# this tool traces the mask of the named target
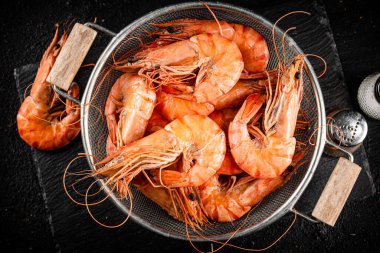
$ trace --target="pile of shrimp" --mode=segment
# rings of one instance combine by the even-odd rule
[[[295,137],[296,127],[307,127],[307,122],[298,122],[303,94],[303,73],[306,55],[298,55],[289,62],[285,62],[276,50],[278,65],[275,69],[267,69],[270,55],[266,41],[262,35],[250,27],[219,20],[178,19],[167,23],[153,24],[157,29],[151,34],[157,38],[132,56],[115,60],[112,69],[123,73],[113,85],[107,99],[104,112],[109,132],[106,147],[107,157],[95,164],[96,170],[90,172],[91,176],[100,179],[120,196],[132,200],[131,185],[160,206],[170,215],[196,230],[212,222],[231,222],[242,217],[271,193],[286,183],[300,165],[304,152]]]

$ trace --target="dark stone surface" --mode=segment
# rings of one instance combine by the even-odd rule
[[[174,2],[170,1],[148,4],[144,0],[133,3],[116,1],[112,3],[97,1],[92,4],[68,1],[23,3],[15,1],[6,8],[1,8],[1,44],[2,55],[1,62],[2,70],[1,75],[2,119],[2,151],[4,164],[0,176],[0,191],[2,195],[0,204],[1,246],[18,250],[52,251],[57,248],[66,251],[102,251],[119,247],[136,251],[193,251],[188,243],[165,238],[144,229],[130,222],[122,229],[110,230],[97,227],[83,209],[68,201],[56,204],[52,209],[46,210],[43,196],[44,192],[39,185],[38,166],[34,166],[37,156],[32,154],[27,146],[18,139],[15,121],[19,101],[12,77],[12,69],[33,62],[38,62],[51,37],[54,23],[77,17],[77,21],[84,22],[97,17],[99,23],[117,32],[131,21],[143,15],[147,12]],[[379,18],[375,15],[377,7],[353,1],[326,2],[326,8],[335,39],[345,78],[340,73],[340,68],[330,70],[337,75],[332,78],[348,85],[352,100],[345,105],[357,107],[355,96],[360,81],[367,75],[379,69],[378,41],[379,37]],[[299,218],[290,232],[272,249],[278,251],[341,251],[359,250],[368,251],[380,248],[378,240],[379,232],[379,194],[375,196],[348,204],[345,208],[335,228],[331,228],[326,225],[315,225]],[[292,215],[287,215],[278,222],[258,233],[233,241],[239,245],[249,247],[255,242],[255,247],[266,246],[285,230],[292,219]],[[380,134],[376,130],[380,125],[379,121],[369,120],[369,134],[364,146],[368,155],[370,168],[378,190],[380,183],[378,165],[380,161],[379,152]],[[235,4],[251,9],[268,17],[273,21],[281,15],[269,16],[277,11],[273,10],[265,11],[270,6],[287,9],[298,5],[294,2],[273,1],[269,4],[263,1],[252,3],[245,1],[234,1]],[[67,210],[78,217],[75,224],[66,221],[64,217],[56,222],[66,226],[53,227],[55,233],[53,238],[49,222],[52,212],[59,209]],[[310,10],[320,10],[321,4],[307,3],[304,8]],[[327,19],[323,19],[324,13],[316,13],[322,26],[326,26]],[[308,32],[300,25],[298,31],[299,37]],[[326,30],[327,37],[322,35],[320,39],[329,41],[333,39]],[[330,87],[332,92],[345,92],[344,89]],[[66,154],[71,147],[67,147],[56,154]],[[77,148],[79,138],[70,146]],[[204,250],[209,249],[209,244],[200,245]],[[54,167],[54,160],[51,170],[62,170]]]

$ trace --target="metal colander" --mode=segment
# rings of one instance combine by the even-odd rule
[[[117,58],[125,54],[132,54],[139,45],[139,41],[133,38],[137,37],[146,42],[151,41],[146,32],[156,29],[149,24],[165,22],[176,19],[184,18],[205,19],[214,19],[202,3],[197,2],[174,5],[151,12],[130,24],[114,37],[100,57],[91,75],[82,99],[82,137],[85,150],[88,154],[101,158],[106,157],[106,138],[99,138],[108,133],[106,121],[100,118],[98,108],[104,109],[108,94],[113,84],[122,73],[115,71],[108,75],[103,83],[99,85],[104,73],[113,62],[113,57]],[[244,235],[265,227],[282,216],[292,208],[308,184],[313,175],[324,147],[325,125],[325,114],[322,96],[316,76],[309,62],[306,60],[304,75],[304,97],[302,101],[301,110],[307,111],[306,120],[312,122],[307,130],[296,132],[298,140],[307,144],[310,136],[314,133],[315,145],[309,147],[304,158],[305,162],[292,177],[288,183],[264,199],[249,215],[231,223],[222,223],[214,222],[203,228],[202,234],[211,239],[220,240],[229,238],[236,229],[240,228],[235,237]],[[133,209],[130,217],[136,222],[147,228],[165,236],[182,239],[187,239],[185,225],[181,222],[174,219],[156,204],[133,188]],[[218,19],[241,24],[251,27],[260,33],[266,40],[271,53],[268,70],[277,66],[277,59],[274,53],[274,46],[272,40],[272,24],[262,17],[242,8],[218,3],[207,3]],[[285,57],[288,61],[298,54],[303,53],[290,37],[285,35]],[[116,193],[111,193],[111,198],[120,209],[126,213],[130,212],[128,202],[117,199]],[[275,28],[275,38],[280,46],[283,34],[279,28]],[[204,239],[198,236],[190,230],[190,235],[194,241],[203,241]],[[87,158],[92,167],[94,162],[91,155]],[[94,106],[85,106],[90,104]]]

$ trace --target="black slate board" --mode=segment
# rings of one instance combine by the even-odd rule
[[[111,230],[100,227],[92,221],[87,213],[86,209],[71,202],[64,193],[62,187],[62,178],[63,170],[71,159],[78,153],[83,151],[80,138],[76,138],[74,142],[60,150],[52,152],[43,152],[36,150],[32,150],[34,160],[50,218],[51,229],[58,249],[65,251],[79,250],[96,251],[102,251],[113,248],[126,248],[136,251],[144,252],[149,251],[192,251],[191,246],[186,242],[165,238],[149,231],[131,221],[121,228]],[[288,19],[281,23],[280,27],[285,28],[296,25],[298,30],[291,35],[300,46],[304,52],[318,54],[326,60],[329,68],[327,74],[319,80],[323,91],[327,111],[337,106],[350,107],[351,103],[344,80],[338,55],[323,5],[319,2],[300,1],[295,3],[280,4],[276,6],[257,6],[252,10],[266,17],[273,22],[282,15],[290,11],[301,9],[312,13],[311,17],[298,16]],[[321,159],[316,173],[307,189],[296,206],[298,210],[308,213],[312,210],[337,160],[324,155]],[[355,160],[363,169],[351,195],[349,201],[363,198],[372,194],[374,190],[372,179],[369,173],[369,166],[365,152],[362,147],[355,154]],[[240,246],[252,247],[252,240],[256,241],[255,247],[267,245],[285,229],[290,221],[290,217],[286,216],[267,229],[243,238],[236,239],[234,243]],[[31,64],[15,70],[16,85],[21,99],[23,96],[25,87],[32,82],[37,65]],[[106,218],[106,223],[115,223],[122,220],[122,214],[110,203],[106,203],[100,207],[92,208],[97,217]],[[86,61],[93,62],[102,50],[100,46],[105,44],[105,39],[101,39],[95,47]],[[90,70],[82,70],[77,77],[79,83],[83,86]],[[294,229],[286,236],[290,238],[302,238],[302,231]],[[210,249],[210,243],[197,244],[204,250]],[[315,225],[315,233],[321,233],[322,225]],[[321,70],[318,63],[312,59],[312,63],[316,63],[315,68],[317,73]],[[240,5],[248,8],[253,7],[245,2]],[[84,168],[87,162],[83,159],[80,163]],[[341,219],[337,222],[348,222]]]

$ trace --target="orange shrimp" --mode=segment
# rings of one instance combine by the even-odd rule
[[[263,36],[253,29],[249,27],[239,24],[230,24],[225,21],[206,20],[188,19],[180,19],[169,22],[154,25],[162,29],[153,33],[159,35],[161,40],[170,40],[170,38],[179,39],[186,39],[192,36],[205,33],[218,34],[222,35],[223,37],[236,43],[242,53],[244,64],[244,69],[252,73],[256,73],[265,71],[269,60],[269,50],[266,42]]]
[[[256,73],[265,71],[269,60],[269,50],[266,42],[263,36],[253,29],[249,27],[239,24],[232,24],[235,32],[233,40],[238,46],[243,56],[244,64],[244,68],[249,72]]]
[[[111,135],[109,134],[106,141],[106,153],[108,156],[113,154],[116,150],[117,152],[117,147],[116,142],[113,142],[111,138]]]
[[[235,175],[239,174],[243,172],[237,164],[234,159],[232,155],[228,150],[225,155],[225,157],[220,168],[218,169],[217,174],[222,175]]]
[[[221,110],[238,106],[242,106],[241,105],[248,96],[253,93],[259,92],[266,89],[264,88],[267,86],[263,85],[263,81],[251,81],[245,80],[245,81],[240,80],[236,84],[230,91],[223,95],[209,102],[214,106],[215,110]]]
[[[252,80],[239,80],[229,92],[216,98],[209,102],[203,103],[198,103],[194,101],[180,98],[187,95],[182,96],[183,94],[179,91],[167,86],[163,87],[161,91],[157,92],[157,101],[158,99],[157,109],[165,118],[171,121],[186,115],[203,115],[207,116],[215,110],[221,110],[240,106],[249,95],[256,92],[261,92],[265,91],[267,80],[259,80],[256,79]]]
[[[158,103],[156,107],[160,114],[164,116],[168,120],[172,121],[178,118],[180,118],[186,115],[203,115],[207,116],[214,111],[214,106],[209,103],[198,103],[194,101],[179,98],[175,95],[166,92],[164,90],[157,92],[157,97]]]
[[[58,149],[70,143],[80,132],[80,107],[69,100],[66,101],[64,110],[59,96],[53,90],[52,84],[48,83],[46,80],[62,47],[65,43],[67,39],[67,34],[65,31],[58,42],[58,35],[59,29],[57,28],[53,39],[43,56],[38,71],[29,96],[25,98],[18,111],[17,118],[18,131],[21,138],[30,146],[42,150],[53,150]],[[68,93],[75,98],[79,98],[79,85],[73,84]]]
[[[261,93],[265,92],[267,87],[269,83],[275,88],[275,82],[277,79],[277,73],[273,71],[265,72],[248,76],[245,76],[245,79],[240,79],[230,91],[223,95],[209,102],[214,106],[215,110],[219,110],[236,107],[240,107],[244,101],[250,94],[255,93]]]
[[[228,133],[228,128],[230,123],[234,118],[238,110],[239,109],[226,109],[219,111],[215,111],[209,115],[210,118],[219,125],[220,128],[226,133]],[[217,174],[229,175],[233,175],[240,174],[242,171],[236,163],[229,150],[227,149],[225,156],[225,157],[221,166],[218,170]],[[228,148],[228,137],[226,140],[227,144],[227,148]]]
[[[232,26],[232,25],[225,21],[221,20],[217,22],[214,20],[200,20],[194,19],[187,18],[183,19],[179,19],[171,21],[164,23],[158,23],[153,25],[161,29],[152,33],[155,35],[159,35],[161,39],[165,40],[169,40],[173,38],[186,39],[192,36],[199,34],[208,33],[213,34],[218,33],[229,39],[233,38],[235,31]]]
[[[283,184],[284,182],[283,178],[279,177],[268,179],[260,179],[256,180],[230,188],[226,187],[226,185],[221,182],[221,176],[217,173],[203,185],[199,187],[200,197],[206,213],[208,217],[212,220],[220,222],[231,222],[241,217],[249,211],[253,205],[255,205],[260,202],[263,198]]]
[[[199,202],[198,192],[192,187],[188,187],[168,189],[163,187],[156,187],[151,184],[139,174],[138,180],[133,180],[133,185],[148,198],[154,202],[167,212],[171,216],[176,219],[184,222],[188,225],[194,229],[200,225],[204,225],[208,223],[208,220]]]
[[[249,211],[253,206],[257,204],[274,191],[286,183],[296,171],[298,167],[302,165],[301,159],[303,158],[304,152],[298,152],[294,157],[290,167],[280,175],[274,178],[262,179],[256,179],[249,175],[243,176],[235,183],[231,185],[228,181],[224,180],[225,178],[219,172],[216,174],[202,186],[198,187],[203,208],[207,216],[212,220],[222,222],[231,222],[241,217]]]
[[[215,111],[209,115],[210,118],[219,125],[220,128],[227,133],[228,133],[228,128],[230,123],[234,118],[236,114],[238,111],[238,109],[223,109],[225,110],[221,110]]]
[[[166,211],[170,215],[174,218],[184,222],[187,225],[194,229],[199,228],[199,225],[204,225],[208,223],[208,220],[203,210],[203,208],[200,204],[200,199],[198,191],[195,187],[181,187],[169,189],[169,188],[154,185],[147,173],[141,173],[132,180],[133,185],[147,197],[153,201]],[[154,110],[151,118],[149,121],[147,131],[156,132],[164,128],[166,120]],[[178,161],[168,167],[169,170],[182,171],[183,165],[183,159],[179,159]],[[154,169],[149,171],[152,176],[161,174],[159,169]],[[125,193],[121,196],[127,196]],[[142,178],[144,174],[146,178]]]
[[[161,170],[159,182],[162,182],[165,186],[172,187],[199,186],[209,179],[219,168],[223,161],[226,149],[225,135],[218,125],[206,116],[198,115],[187,115],[182,118],[174,120],[162,129],[119,149],[116,153],[97,164],[97,166],[104,165],[93,172],[93,176],[102,175],[108,177],[106,183],[112,185],[119,180],[123,180],[128,184],[137,175],[142,171],[167,167],[176,161],[181,154],[183,154],[183,165],[182,172],[167,170]],[[109,176],[111,172],[113,176]]]
[[[145,135],[148,135],[162,129],[170,122],[164,118],[157,110],[157,106],[153,111],[152,115],[148,122],[146,129]]]
[[[207,102],[220,96],[228,92],[238,81],[243,69],[244,65],[241,53],[239,49],[235,43],[228,40],[217,34],[201,34],[191,37],[190,39],[177,42],[151,50],[145,50],[135,55],[133,63],[123,62],[115,63],[115,69],[122,71],[127,71],[132,68],[140,68],[139,73],[142,74],[150,71],[155,75],[160,72],[165,73],[169,80],[177,75],[179,71],[184,76],[194,76],[194,70],[199,69],[196,77],[194,91],[189,98],[199,103]],[[171,72],[166,71],[170,68]]]
[[[107,146],[112,150],[114,145],[117,149],[118,148],[141,138],[144,134],[149,120],[152,114],[155,105],[156,97],[156,93],[148,84],[145,78],[134,74],[126,73],[119,77],[111,89],[105,107],[105,114],[109,131],[109,143]]]
[[[228,137],[232,154],[239,167],[255,178],[274,178],[282,174],[285,169],[290,165],[293,157],[296,145],[296,140],[293,135],[294,133],[303,92],[302,72],[304,61],[302,55],[296,57],[289,67],[279,77],[275,94],[272,97],[271,86],[268,86],[267,99],[263,122],[264,134],[258,127],[252,126],[249,131],[247,125],[256,114],[264,102],[264,98],[256,94],[249,96],[240,109],[235,118],[230,124]],[[252,141],[250,134],[255,137]]]
[[[140,173],[129,182],[123,178],[115,181],[114,182],[115,189],[119,196],[127,198],[132,196],[129,187],[129,183],[131,183],[143,194],[158,205],[174,218],[183,222],[195,230],[201,225],[207,224],[208,220],[200,203],[199,193],[195,187],[185,187],[169,189],[161,186],[154,185],[148,173]],[[153,133],[162,130],[167,124],[166,120],[154,110],[151,118],[148,123],[147,132],[150,131]],[[182,159],[178,159],[180,160],[169,166],[168,169],[180,171],[182,168]],[[114,176],[117,171],[108,170],[105,174],[105,176],[110,177]],[[160,173],[158,169],[153,169],[148,172],[153,175],[157,175]]]

